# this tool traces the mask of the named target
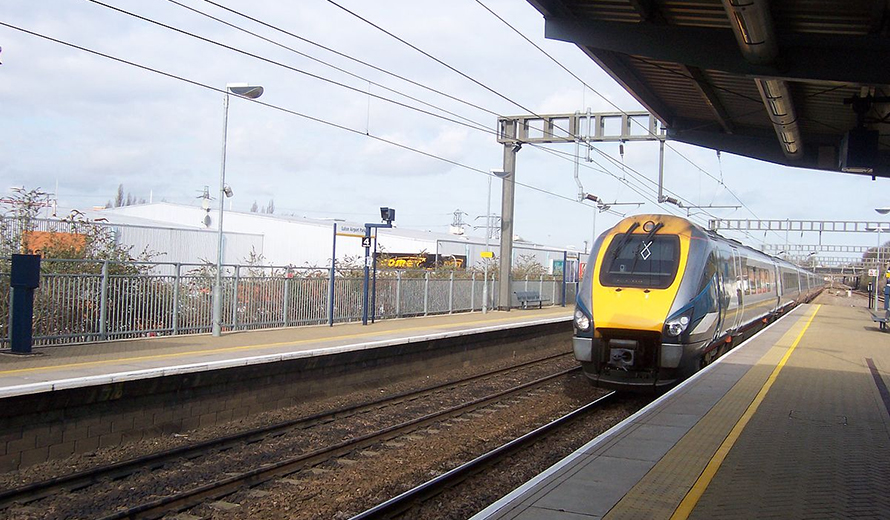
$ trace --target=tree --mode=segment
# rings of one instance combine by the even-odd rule
[[[13,195],[2,202],[2,213],[3,217],[0,221],[0,257],[9,258],[11,254],[21,252],[32,252],[37,248],[45,259],[68,259],[107,260],[119,262],[148,261],[159,255],[147,249],[135,255],[132,254],[132,246],[124,246],[117,243],[111,230],[107,227],[91,221],[76,209],[58,224],[48,226],[47,231],[37,231],[37,217],[41,208],[49,205],[49,196],[39,188],[29,190],[23,188],[13,188]],[[60,272],[78,268],[76,264],[53,264],[55,270]],[[125,267],[124,270],[141,271],[144,267]],[[48,264],[44,264],[44,270],[49,269]],[[121,186],[118,194],[123,194]],[[95,266],[86,268],[91,271]]]
[[[530,254],[518,255],[516,262],[513,268],[513,275],[515,279],[534,278],[539,277],[547,273],[543,265],[540,264],[534,255]]]
[[[266,208],[266,209],[265,213],[270,214],[270,215],[274,213],[275,209],[274,200],[270,199],[270,200]]]
[[[4,257],[8,257],[12,254],[29,251],[28,240],[29,234],[36,229],[36,219],[41,208],[49,204],[48,194],[39,188],[28,190],[23,187],[14,187],[10,189],[13,193],[9,198],[4,200],[3,218],[0,222],[0,235],[2,235],[2,249],[0,253]]]
[[[124,205],[124,194],[123,185],[119,184],[114,202],[114,207],[120,207]]]
[[[257,213],[259,209],[258,206],[257,201],[255,200],[252,205],[250,209],[250,212]]]

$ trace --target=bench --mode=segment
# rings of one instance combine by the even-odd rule
[[[882,313],[877,313],[870,311],[872,318],[873,322],[879,323],[880,330],[884,331],[888,329],[887,323],[890,322],[890,311],[885,311]]]
[[[543,302],[550,300],[546,298],[542,298],[538,291],[513,291],[522,309],[528,309],[530,304],[537,304],[538,308],[542,308]]]

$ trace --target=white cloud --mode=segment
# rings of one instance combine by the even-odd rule
[[[320,216],[345,215],[374,219],[377,205],[397,207],[401,227],[446,226],[457,207],[474,215],[484,212],[487,176],[361,135],[366,132],[484,171],[501,166],[503,152],[494,135],[432,117],[160,28],[87,2],[5,0],[3,21],[219,88],[238,80],[262,84],[266,90],[261,101],[354,130],[352,132],[238,99],[231,102],[228,126],[227,180],[235,189],[236,210],[275,200],[276,207]],[[1,27],[3,57],[0,69],[0,185],[56,186],[72,205],[104,204],[121,184],[136,196],[189,203],[206,184],[217,190],[222,132],[222,94]],[[475,3],[381,0],[372,4],[355,0],[344,4],[483,84],[479,85],[326,3],[255,1],[230,3],[236,9],[458,98],[449,99],[194,0],[187,3],[379,83],[495,129],[496,114],[515,115],[531,110],[542,112],[613,111],[612,102],[625,110],[640,110],[639,105],[575,46],[542,38],[544,19],[523,0],[491,0],[487,4],[588,84],[583,85]],[[722,162],[724,182],[760,217],[804,216],[856,219],[873,218],[871,207],[887,205],[869,178],[802,172],[724,154]],[[517,180],[558,195],[517,188],[516,230],[529,240],[579,244],[590,236],[591,209],[572,202],[577,193],[570,145],[548,147],[559,155],[524,147],[517,158]],[[369,84],[169,4],[117,1],[113,4],[312,73],[329,77],[366,92]],[[666,156],[666,186],[693,202],[733,203],[728,191],[670,150]],[[613,175],[600,174],[584,161],[579,174],[585,190],[609,198],[640,201],[642,197],[620,181],[621,168],[594,155]],[[646,179],[637,181],[651,198],[657,173],[657,145],[628,143],[624,163]],[[719,179],[715,152],[674,144],[684,155]],[[371,92],[428,110],[433,110],[372,85]],[[597,227],[602,230],[618,218],[601,213]],[[616,145],[600,147],[621,164]],[[650,202],[639,211],[664,211]],[[499,197],[499,183],[494,183],[494,201]],[[746,211],[728,212],[746,218]]]

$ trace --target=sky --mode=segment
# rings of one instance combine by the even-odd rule
[[[643,110],[635,100],[573,44],[543,39],[544,18],[525,0],[386,0],[368,1],[174,0],[129,1],[117,0],[3,0],[0,15],[0,190],[21,186],[54,193],[61,208],[89,208],[113,201],[119,185],[134,198],[197,205],[206,185],[215,198],[219,192],[225,85],[232,83],[263,85],[265,94],[255,102],[232,97],[229,104],[226,145],[226,181],[234,192],[230,207],[238,212],[273,202],[277,214],[377,223],[381,206],[396,208],[397,227],[446,232],[459,209],[470,235],[480,236],[487,205],[490,170],[502,168],[503,148],[495,138],[497,115]],[[887,221],[872,209],[890,206],[886,179],[784,167],[669,141],[665,156],[665,188],[688,204],[742,207],[680,210],[653,202],[659,152],[657,143],[626,143],[623,158],[616,144],[597,145],[588,163],[584,150],[578,169],[582,190],[610,201],[644,204],[615,206],[624,214],[674,212],[705,225],[709,217],[735,218]],[[591,240],[594,217],[598,234],[622,218],[618,213],[596,213],[590,204],[578,202],[573,144],[526,146],[517,154],[515,234],[528,242],[582,248]],[[739,235],[726,234],[749,244],[818,243],[819,236]],[[876,245],[877,236],[824,234],[822,244]],[[491,212],[500,213],[500,179],[492,184]],[[213,16],[272,41],[267,41],[205,16]]]

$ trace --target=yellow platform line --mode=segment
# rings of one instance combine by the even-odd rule
[[[670,520],[684,520],[688,518],[704,493],[742,432],[759,407],[792,353],[799,343],[822,305],[817,305],[799,334],[777,365],[752,402],[737,422],[698,478],[672,515]]]
[[[198,354],[215,354],[240,351],[287,346],[297,346],[315,342],[324,342],[348,340],[376,336],[387,333],[400,333],[426,330],[436,327],[436,324],[423,326],[413,327],[384,331],[377,331],[288,341],[271,343],[246,345],[211,349],[202,349],[173,353],[131,357],[119,357],[114,359],[55,365],[15,369],[0,371],[0,376],[50,371],[99,366],[118,363],[168,359]],[[495,319],[483,319],[460,323],[461,325],[493,324],[512,321],[514,317]],[[454,324],[441,324],[440,327],[448,326]],[[548,317],[559,313],[547,313]],[[387,339],[397,340],[402,338],[396,337]],[[517,325],[524,322],[516,321]]]

